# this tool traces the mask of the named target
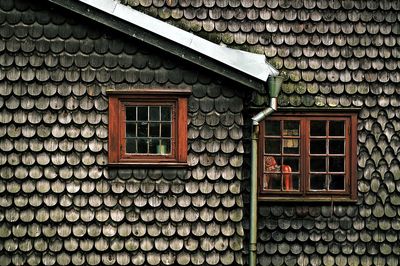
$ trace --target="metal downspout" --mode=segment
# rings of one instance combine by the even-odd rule
[[[256,266],[257,262],[257,202],[257,185],[258,181],[257,174],[258,148],[259,122],[263,120],[272,113],[277,110],[277,97],[271,97],[269,107],[260,112],[252,118],[252,132],[251,155],[251,181],[250,204],[250,230],[249,253],[249,266]]]

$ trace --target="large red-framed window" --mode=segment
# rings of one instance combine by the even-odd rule
[[[187,160],[187,98],[189,91],[184,90],[142,89],[133,91],[109,91],[109,164],[120,165],[126,164],[133,165],[185,165]]]
[[[298,200],[354,200],[356,196],[356,143],[357,117],[356,113],[342,114],[302,114],[278,114],[270,117],[262,123],[260,130],[259,160],[260,185],[259,194],[261,199]]]

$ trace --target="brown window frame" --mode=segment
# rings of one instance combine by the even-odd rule
[[[275,113],[260,124],[260,129],[258,151],[259,200],[264,201],[293,201],[297,202],[301,201],[312,202],[338,201],[347,202],[355,202],[357,198],[357,113],[353,112],[345,113],[312,113]],[[309,164],[310,156],[310,120],[325,120],[331,121],[340,120],[345,120],[345,132],[344,136],[345,142],[345,151],[343,155],[345,159],[344,180],[344,190],[312,191],[309,186],[310,174]],[[263,189],[264,176],[265,168],[264,164],[265,156],[271,156],[265,153],[265,121],[271,121],[272,120],[279,121],[296,120],[300,121],[300,133],[298,139],[300,143],[299,158],[300,190],[286,190],[276,191]],[[328,136],[321,136],[321,139],[328,139]],[[281,140],[285,139],[280,131]],[[324,159],[328,156],[333,154],[326,153]],[[285,182],[282,178],[281,182]]]
[[[141,166],[187,166],[187,131],[188,97],[191,91],[190,89],[169,89],[145,88],[126,91],[121,91],[113,90],[107,91],[109,98],[109,121],[108,164],[112,166],[124,165]],[[168,154],[146,153],[126,153],[126,107],[133,106],[141,106],[170,106],[172,111],[171,116],[171,152]]]

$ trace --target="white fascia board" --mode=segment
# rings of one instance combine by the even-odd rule
[[[265,82],[269,76],[275,76],[280,73],[267,62],[264,55],[247,52],[218,45],[207,40],[162,21],[140,12],[115,0],[77,0],[102,11],[132,24],[181,45],[215,60],[249,75],[250,76]]]

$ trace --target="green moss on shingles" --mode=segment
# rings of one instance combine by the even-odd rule
[[[157,18],[158,16],[158,12],[156,8],[152,7],[148,8],[140,6],[136,6],[138,7],[135,7],[135,10],[139,11],[150,16]],[[129,1],[136,1],[134,0],[126,0]]]
[[[278,61],[279,61],[277,57],[276,57],[274,58],[273,58],[268,61],[274,68],[278,69],[279,64]]]
[[[291,72],[289,73],[289,77],[292,81],[296,81],[301,80],[301,76],[300,72]]]
[[[359,85],[357,90],[359,90],[357,91],[361,94],[368,94],[369,92],[369,86],[365,85]]]
[[[120,0],[121,4],[129,6],[134,7],[138,6],[140,4],[139,1],[140,0]]]
[[[164,9],[160,9],[158,12],[158,16],[162,19],[165,20],[169,18],[170,18],[171,14],[171,10],[167,8],[162,8]]]
[[[223,34],[222,37],[222,42],[226,44],[228,44],[232,43],[234,39],[233,35],[229,34]]]
[[[186,31],[190,31],[190,22],[183,18],[179,20],[166,21],[170,24],[178,28],[182,29]]]
[[[191,31],[196,33],[196,35],[198,35],[202,29],[202,25],[201,22],[195,21],[191,21],[190,24],[190,29]]]
[[[306,91],[306,84],[303,82],[299,82],[296,87],[295,89],[296,93],[300,94],[304,94]]]
[[[258,93],[254,93],[252,98],[252,103],[256,106],[264,106],[267,101],[268,101],[268,97],[266,95],[262,95]]]

